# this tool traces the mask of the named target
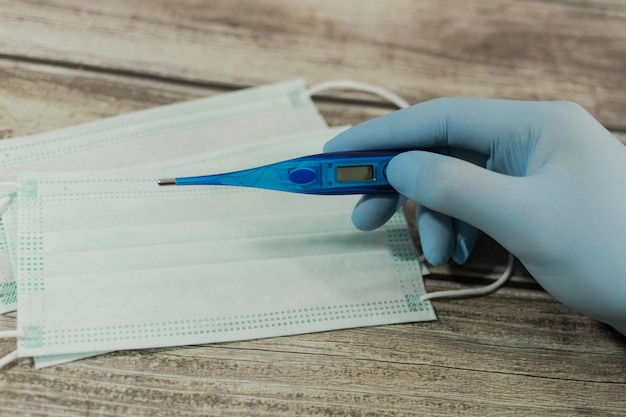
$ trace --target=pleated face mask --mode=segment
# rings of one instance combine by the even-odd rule
[[[385,226],[368,234],[354,230],[349,218],[355,199],[350,196],[313,196],[234,187],[185,187],[159,188],[156,181],[161,176],[225,170],[250,163],[250,154],[258,164],[299,156],[319,147],[339,131],[327,130],[274,142],[267,146],[217,154],[162,169],[126,169],[118,172],[36,173],[21,175],[18,197],[18,235],[16,261],[18,284],[18,356],[25,357],[221,342],[381,324],[436,319],[430,303],[418,301],[424,290],[417,255],[403,218],[398,214]]]
[[[10,191],[11,183],[1,187],[2,183],[15,181],[18,172],[26,170],[48,171],[117,168],[158,162],[265,140],[283,135],[325,128],[326,124],[307,95],[303,94],[305,86],[302,81],[296,80],[217,96],[138,112],[43,134],[0,141],[0,240],[0,314],[16,308],[16,289],[13,269],[17,220],[17,212],[11,198],[15,193]]]

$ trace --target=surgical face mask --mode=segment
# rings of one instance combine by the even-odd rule
[[[91,169],[109,169],[153,163],[265,140],[283,135],[325,128],[326,124],[307,95],[303,94],[305,86],[301,79],[222,95],[138,112],[43,134],[0,141],[0,183],[15,181],[17,172],[26,170],[49,171]],[[16,308],[16,293],[12,257],[17,226],[15,206],[6,198],[0,200],[0,214],[4,213],[0,222],[0,314]],[[10,195],[5,186],[5,195]]]
[[[328,130],[283,140],[270,146],[218,154],[172,165],[167,169],[126,169],[119,172],[49,174],[35,173],[21,176],[18,202],[19,230],[17,246],[19,357],[221,342],[371,325],[436,319],[430,303],[417,300],[424,293],[419,261],[402,217],[397,217],[377,231],[365,233],[354,230],[349,219],[355,198],[348,196],[312,196],[233,187],[190,187],[158,188],[155,179],[167,175],[215,172],[251,164],[251,154],[259,164],[294,157],[318,148],[338,131]]]

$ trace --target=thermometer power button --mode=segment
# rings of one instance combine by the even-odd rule
[[[297,168],[289,172],[289,180],[293,183],[301,185],[305,185],[314,182],[317,178],[317,174],[315,170],[305,167]]]

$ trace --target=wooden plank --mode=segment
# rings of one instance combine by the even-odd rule
[[[177,84],[165,84],[149,80],[101,74],[37,64],[17,63],[0,59],[0,138],[21,136],[49,131],[86,122],[142,109],[219,93],[224,90],[193,87]]]
[[[39,64],[32,64],[0,59],[0,139],[39,133],[137,110],[165,104],[223,93],[232,90],[231,88],[218,88],[206,86],[192,86],[176,82],[166,83],[149,79],[91,72]],[[325,99],[324,96],[315,100],[320,111],[330,126],[353,125],[385,114],[394,109],[385,106],[367,105],[362,103],[355,105],[350,102]],[[614,131],[614,135],[626,145],[626,132]]]
[[[618,0],[574,2],[570,1],[510,0],[495,2],[487,0],[431,0],[427,1],[393,0],[382,2],[350,2],[299,0],[289,2],[289,8],[281,0],[151,1],[112,0],[93,2],[74,0],[5,0],[0,5],[0,53],[9,56],[177,79],[231,86],[253,85],[300,76],[312,83],[340,78],[350,78],[382,85],[416,102],[439,96],[494,97],[541,100],[558,99],[579,102],[604,123],[615,129],[626,128],[626,28],[626,3]]]
[[[573,315],[547,297],[501,293],[487,298],[439,303],[440,322],[377,327],[209,346],[115,353],[41,371],[32,370],[28,361],[23,361],[0,374],[4,385],[0,410],[17,415],[24,411],[59,410],[60,415],[98,410],[104,415],[124,414],[141,416],[156,413],[191,415],[200,411],[233,415],[389,415],[394,413],[402,416],[464,413],[471,415],[620,415],[626,405],[623,395],[626,350],[625,343],[601,325]],[[532,308],[531,298],[540,308]]]
[[[0,58],[0,139],[39,133],[116,115],[166,104],[224,93],[234,89],[202,85],[190,85],[173,80],[169,82],[132,76],[97,72],[51,65],[14,61]],[[323,99],[316,100],[317,107],[330,126],[339,126],[355,124],[387,113],[392,110],[386,105],[367,104]]]

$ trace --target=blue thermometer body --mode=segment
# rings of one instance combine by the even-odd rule
[[[328,195],[363,194],[373,194],[390,193],[395,191],[389,184],[386,177],[386,169],[389,162],[393,157],[407,150],[401,149],[395,150],[361,151],[325,153],[301,157],[254,168],[232,172],[212,175],[164,179],[159,180],[159,185],[221,185],[251,187],[296,193]]]

